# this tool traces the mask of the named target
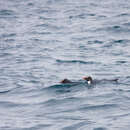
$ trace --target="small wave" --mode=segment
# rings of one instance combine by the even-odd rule
[[[115,118],[119,119],[120,118],[129,117],[130,115],[130,113],[125,113],[127,114],[120,114],[112,116],[108,116],[105,118]]]
[[[77,91],[77,89],[80,90],[78,88],[82,86],[82,87],[86,86],[87,88],[87,84],[79,82],[74,82],[74,83],[60,84],[54,85],[44,88],[43,87],[41,91],[47,91],[48,93],[48,90],[50,94],[50,92],[54,93],[59,94],[69,93],[73,91]]]
[[[46,24],[40,24],[35,26],[39,27],[48,27],[50,25]]]
[[[130,40],[126,39],[121,39],[117,40],[113,39],[112,40],[111,39],[109,43],[108,41],[108,43],[103,45],[102,47],[104,48],[105,47],[110,48],[114,46],[118,46],[117,45],[125,47],[130,41]],[[111,53],[113,53],[113,54],[117,52],[117,51]],[[119,54],[121,54],[120,52]]]
[[[77,123],[73,125],[62,128],[62,130],[74,130],[79,129],[85,126],[87,126],[87,125],[92,123],[92,122],[85,120],[87,121],[84,121]]]
[[[115,25],[111,27],[107,27],[110,29],[115,30],[120,30],[121,28],[121,26],[117,25]]]
[[[46,21],[57,20],[54,18],[42,16],[39,16],[39,19],[41,19]]]
[[[81,14],[73,16],[72,15],[68,17],[70,18],[68,19],[78,19],[76,18],[81,19],[85,19],[89,16],[93,16],[97,15],[92,13],[84,14],[86,13],[81,13]]]
[[[3,91],[0,91],[0,94],[4,94],[10,92],[12,90],[7,90]]]
[[[8,10],[4,9],[6,10],[0,10],[0,18],[4,18],[2,19],[9,18],[17,18],[16,13],[12,10]]]
[[[40,130],[47,129],[47,127],[51,127],[53,125],[49,123],[43,124],[45,123],[40,124],[38,123],[35,125],[30,126],[30,127],[25,125],[23,126],[21,127],[23,128],[19,127],[14,128],[13,126],[10,128],[13,128],[13,130],[36,130],[40,129],[38,130],[42,129]],[[4,127],[3,130],[5,130]],[[1,128],[1,127],[0,126],[0,128]],[[6,128],[6,130],[7,130],[7,129]]]
[[[7,108],[14,107],[21,107],[29,104],[25,104],[15,103],[11,101],[0,101],[1,107]]]
[[[53,14],[57,12],[57,9],[53,8],[46,6],[48,7],[39,8],[35,10],[38,14]]]
[[[89,39],[86,37],[72,37],[71,39],[74,41],[85,41]]]
[[[47,0],[47,2],[46,3],[50,5],[51,4],[56,4],[60,3],[63,4],[64,2],[64,0]]]
[[[72,103],[76,102],[79,102],[85,100],[84,98],[76,97],[65,97],[67,98],[60,99],[54,98],[56,99],[50,99],[46,101],[42,102],[44,104],[48,106],[56,105],[61,104],[67,103],[70,102],[74,102]]]
[[[102,44],[104,42],[99,40],[95,40],[93,41],[88,41],[89,44],[94,44],[92,43],[98,44]]]
[[[14,14],[15,13],[11,10],[0,10],[0,15],[5,15],[3,16],[10,15]]]
[[[60,84],[49,86],[51,87],[43,88],[44,89],[55,89],[64,88],[68,88],[74,86],[74,84],[69,83],[67,84]]]
[[[47,33],[47,31],[43,32],[34,31],[30,33],[35,34],[44,35],[48,35],[52,34],[52,33],[48,31]],[[35,40],[36,39],[36,41],[42,41],[40,39],[33,38],[30,40]]]
[[[87,64],[98,64],[98,62],[91,61],[87,61],[77,60],[63,60],[57,59],[56,62],[61,63],[74,63]]]
[[[123,25],[130,27],[130,22],[126,22],[128,23],[124,23]]]
[[[104,127],[96,127],[98,128],[94,128],[93,130],[108,130]]]
[[[31,3],[31,2],[26,5],[30,6],[34,6],[34,3]]]
[[[3,53],[0,53],[0,57],[10,56],[10,53],[5,53],[7,52]]]
[[[51,29],[56,30],[60,31],[58,30],[64,29],[64,26],[60,26],[49,24],[38,24],[40,25],[36,25],[36,27],[41,27],[48,30]]]
[[[123,64],[127,62],[128,61],[121,60],[120,61],[116,61],[117,64]]]
[[[129,28],[124,26],[125,25],[112,25],[114,26],[109,26],[103,29],[103,30],[107,31],[118,32],[118,33],[127,32],[129,33],[130,29]]]
[[[15,37],[16,35],[16,33],[9,33],[11,34],[7,33],[5,33],[1,35],[0,38],[6,38]]]
[[[15,41],[15,39],[10,39],[12,38],[8,39],[3,40],[8,43],[14,43]]]
[[[117,17],[128,16],[130,16],[130,14],[128,13],[122,13],[116,16]]]
[[[119,40],[115,40],[112,42],[117,43],[123,43],[128,41],[126,40],[121,39]]]
[[[102,105],[97,105],[89,106],[85,106],[78,109],[80,110],[84,110],[82,111],[87,110],[91,110],[104,109],[102,108],[106,109],[118,107],[116,104],[104,104]]]

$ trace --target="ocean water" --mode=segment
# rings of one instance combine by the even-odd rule
[[[0,0],[0,130],[130,130],[130,1],[128,0],[74,0]],[[110,82],[106,83],[98,83],[95,85],[88,85],[84,83],[62,85],[59,83],[62,79],[66,78],[77,81],[90,74],[95,79],[108,79],[119,78],[118,83],[114,83]]]

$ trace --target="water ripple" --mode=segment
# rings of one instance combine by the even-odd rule
[[[91,61],[87,61],[77,60],[63,60],[57,59],[56,61],[59,63],[73,63],[71,64],[75,63],[86,64],[96,64],[94,63],[99,64],[101,64],[96,62]]]
[[[116,108],[119,106],[115,104],[102,104],[104,105],[100,105],[86,106],[82,107],[78,110],[84,111],[89,110],[95,110],[108,109],[113,108],[111,109]]]

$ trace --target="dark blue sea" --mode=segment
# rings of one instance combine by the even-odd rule
[[[0,0],[0,130],[130,130],[130,0]],[[104,83],[104,82],[91,85],[79,82],[78,84],[60,84],[59,82],[65,78],[78,82],[85,76],[92,76],[93,79],[98,80],[119,78],[117,83],[110,82]]]

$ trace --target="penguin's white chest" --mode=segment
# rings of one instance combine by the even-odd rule
[[[88,81],[88,84],[91,84],[91,81]]]

